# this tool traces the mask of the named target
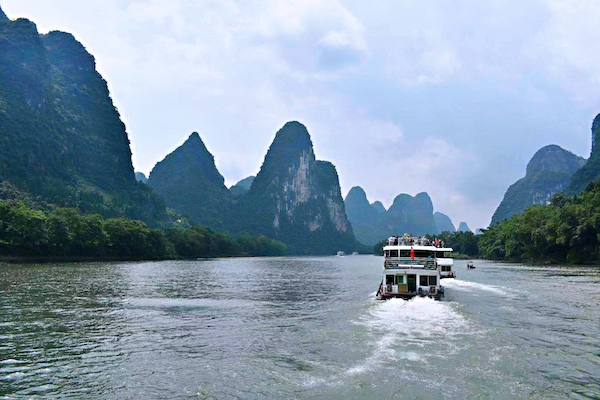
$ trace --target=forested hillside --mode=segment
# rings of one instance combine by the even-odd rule
[[[569,186],[572,176],[585,164],[586,160],[556,145],[548,145],[537,151],[527,165],[525,177],[519,180],[508,188],[502,201],[493,215],[491,225],[523,212],[528,207],[534,204],[545,204],[556,193],[563,191]]]
[[[284,256],[288,250],[284,244],[264,237],[239,236],[235,238],[212,230],[206,227],[181,227],[173,226],[163,230],[150,228],[141,221],[122,218],[105,219],[96,214],[84,215],[78,210],[70,208],[54,208],[50,212],[32,208],[19,201],[0,202],[0,259],[38,259],[45,260],[122,259],[146,259],[187,258],[229,256]]]
[[[598,114],[592,122],[592,143],[590,156],[586,164],[573,174],[568,189],[568,193],[576,194],[582,191],[587,186],[589,182],[596,180],[600,178],[600,114]]]
[[[193,223],[207,226],[222,231],[226,228],[226,217],[231,207],[231,192],[226,188],[223,177],[216,168],[213,156],[206,148],[198,133],[194,131],[183,144],[154,166],[146,183],[164,198],[167,205],[188,217]]]
[[[479,240],[479,251],[482,256],[491,259],[505,259],[517,261],[526,260],[539,260],[557,262],[580,263],[597,263],[600,259],[600,183],[596,181],[588,184],[587,188],[579,195],[571,196],[561,193],[555,195],[548,206],[536,205],[529,208],[522,214],[494,225],[484,231]]]
[[[95,60],[71,34],[55,31],[40,36],[34,23],[25,19],[10,20],[2,14],[0,18],[0,182],[8,182],[21,191],[29,193],[41,203],[77,208],[86,213],[97,213],[106,217],[125,217],[143,220],[155,226],[166,220],[167,214],[163,201],[144,185],[136,181],[131,161],[131,153],[125,127],[110,97],[106,83],[95,69]]]

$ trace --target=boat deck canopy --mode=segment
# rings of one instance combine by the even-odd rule
[[[416,251],[425,251],[446,252],[453,252],[453,249],[448,247],[439,247],[431,246],[413,245],[414,246],[407,245],[387,245],[383,247],[383,250],[406,250],[410,251],[412,247]]]

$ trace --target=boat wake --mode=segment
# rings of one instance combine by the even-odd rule
[[[466,291],[470,291],[477,290],[489,292],[499,294],[505,296],[512,296],[513,294],[507,288],[499,286],[488,285],[475,282],[461,280],[459,279],[447,279],[443,281],[443,285],[446,289]]]
[[[372,329],[384,332],[392,332],[400,334],[407,338],[424,338],[442,334],[446,335],[451,334],[459,328],[463,328],[467,321],[460,314],[453,309],[451,303],[436,301],[426,297],[417,297],[409,301],[398,299],[391,299],[380,303],[374,308],[362,319],[362,323],[366,324]]]
[[[478,331],[456,310],[457,304],[437,301],[425,297],[409,300],[391,299],[384,302],[380,302],[356,323],[365,326],[372,334],[375,339],[372,343],[371,355],[358,365],[353,366],[345,372],[349,375],[360,374],[377,368],[382,364],[392,365],[401,360],[424,363],[428,363],[432,353],[431,347],[439,347],[445,350],[432,352],[440,357],[444,357],[455,352],[461,336],[474,334]]]

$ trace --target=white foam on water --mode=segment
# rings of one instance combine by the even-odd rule
[[[370,312],[367,316],[363,317],[361,323],[366,325],[372,329],[384,332],[390,332],[408,338],[424,338],[439,335],[445,336],[459,331],[467,325],[467,321],[457,312],[452,308],[451,304],[424,297],[417,297],[408,301],[400,299],[391,299],[381,303]]]
[[[465,291],[470,291],[477,290],[490,292],[498,294],[505,296],[510,296],[512,295],[507,288],[499,286],[488,285],[475,282],[467,281],[456,279],[448,279],[443,281],[443,286],[446,288]]]
[[[198,308],[202,309],[223,308],[233,308],[254,307],[261,302],[232,299],[214,299],[200,298],[196,299],[192,298],[130,298],[124,300],[124,303],[131,306],[142,308],[167,309],[174,308],[184,308],[191,309]]]
[[[356,323],[368,327],[373,333],[376,340],[373,344],[373,351],[366,359],[346,370],[345,374],[350,375],[360,374],[379,368],[380,364],[386,365],[401,360],[408,360],[412,362],[428,363],[426,352],[421,354],[414,348],[421,348],[427,345],[445,343],[445,351],[450,351],[453,336],[476,333],[466,319],[456,311],[450,303],[442,302],[427,298],[415,298],[408,301],[400,299],[391,299],[379,303]]]
[[[0,364],[16,364],[25,363],[25,361],[21,361],[14,359],[7,359],[0,361]]]
[[[14,381],[22,378],[27,374],[19,371],[0,377],[0,380],[5,381]]]

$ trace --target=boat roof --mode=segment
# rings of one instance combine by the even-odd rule
[[[443,252],[452,252],[454,249],[447,247],[438,247],[431,245],[427,246],[421,245],[387,245],[383,247],[383,250],[407,250],[414,249],[415,251],[420,250],[430,251]]]

